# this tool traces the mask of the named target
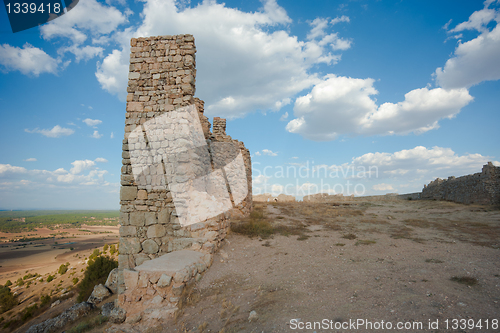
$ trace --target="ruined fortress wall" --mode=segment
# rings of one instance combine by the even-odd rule
[[[439,178],[426,185],[422,191],[421,199],[426,199],[445,200],[468,204],[500,205],[500,167],[496,167],[490,162],[484,165],[481,172],[456,178],[451,176],[447,180],[439,179]]]
[[[248,214],[252,208],[250,153],[243,144],[225,134],[225,120],[214,120],[214,133],[210,133],[210,123],[203,113],[204,102],[194,97],[196,72],[194,38],[190,35],[178,35],[131,39],[131,47],[129,76],[122,158],[120,201],[121,206],[120,225],[119,284],[123,293],[123,269],[129,270],[147,261],[173,251],[188,249],[211,254],[225,237],[229,227],[228,217],[234,214]],[[168,179],[174,179],[176,184],[185,185],[195,175],[208,175],[238,153],[242,154],[247,178],[247,196],[231,211],[215,215],[199,223],[183,226],[179,220],[179,206],[173,202],[173,195],[183,196],[181,185],[177,190],[169,185]],[[196,110],[203,133],[197,142],[203,141],[209,149],[197,149],[197,146],[186,147],[186,139],[177,133],[188,122],[174,110],[190,106]],[[167,120],[168,129],[159,126],[160,119]],[[168,155],[170,151],[181,148],[181,153]],[[232,173],[228,172],[226,180],[231,181]],[[216,159],[212,153],[214,149],[219,151]],[[221,146],[219,142],[227,143]]]

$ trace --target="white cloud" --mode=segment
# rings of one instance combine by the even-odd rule
[[[128,63],[129,59],[128,52],[129,53],[128,48],[122,51],[114,50],[101,63],[97,62],[97,70],[95,74],[98,81],[103,89],[108,91],[109,93],[116,94],[121,100],[125,100],[127,93],[128,72],[129,68]]]
[[[31,74],[38,77],[42,73],[49,73],[56,74],[58,66],[59,60],[54,59],[42,50],[27,43],[21,48],[11,46],[7,44],[0,45],[0,64],[4,66],[4,71],[8,72],[17,70],[26,75]]]
[[[59,137],[72,135],[75,131],[71,129],[67,128],[60,127],[58,124],[51,129],[41,129],[41,130],[37,128],[32,130],[25,129],[25,132],[32,133],[39,133],[47,137],[54,138],[59,138]]]
[[[283,192],[284,188],[282,185],[277,184],[273,184],[271,188],[271,193],[274,194],[279,194]]]
[[[87,118],[82,121],[83,122],[89,126],[93,127],[102,123],[102,121],[97,119],[93,119]]]
[[[391,191],[395,189],[390,184],[380,183],[382,184],[377,184],[372,187],[373,190],[380,191]]]
[[[0,175],[10,174],[15,173],[25,173],[28,171],[23,167],[21,167],[13,166],[9,164],[0,164]]]
[[[114,32],[120,24],[127,22],[127,18],[117,9],[114,7],[101,4],[95,0],[86,0],[79,2],[77,6],[64,15],[40,27],[42,37],[47,40],[50,40],[57,37],[63,37],[70,38],[74,44],[80,44],[86,41],[89,36],[97,36]]]
[[[280,121],[285,121],[288,117],[289,116],[288,112],[284,112],[286,113],[284,114],[280,117]]]
[[[100,134],[96,129],[91,136],[91,137],[97,139],[99,139],[104,135]]]
[[[111,132],[110,137],[112,140],[114,138],[114,134],[115,133]]]
[[[261,156],[261,154],[258,150],[257,152],[255,152],[256,157],[257,156]]]
[[[3,209],[64,209],[117,209],[119,183],[110,183],[105,180],[108,171],[98,169],[92,165],[92,161],[86,160],[81,161],[77,160],[73,164],[72,172],[68,172],[63,168],[59,168],[53,171],[48,170],[28,169],[7,164],[0,164],[0,201]]]
[[[459,176],[474,173],[480,172],[483,165],[492,160],[491,156],[484,156],[480,154],[469,154],[459,155],[449,148],[438,147],[428,148],[420,146],[411,149],[407,149],[391,153],[382,152],[368,153],[358,157],[354,158],[350,164],[347,164],[337,167],[346,169],[351,168],[357,169],[364,168],[367,170],[372,167],[371,171],[377,172],[377,178],[392,178],[421,180],[421,186],[431,180],[437,177]],[[500,163],[495,161],[496,164]]]
[[[350,22],[350,21],[349,17],[348,17],[344,15],[340,16],[342,17],[337,17],[331,20],[330,24],[334,25],[341,22]]]
[[[485,8],[475,12],[470,16],[468,21],[460,23],[453,29],[449,31],[454,33],[466,30],[474,30],[480,33],[478,37],[464,43],[459,42],[453,57],[446,62],[444,68],[437,68],[435,72],[437,83],[444,88],[454,88],[469,87],[484,81],[500,79],[500,66],[498,66],[498,59],[500,59],[500,21],[500,11],[497,9],[489,9],[490,2],[485,2]],[[496,21],[494,28],[489,29],[488,24],[493,21]]]
[[[97,158],[93,161],[100,163],[107,163],[108,161],[107,159],[99,157],[100,158]]]
[[[35,158],[28,158],[23,160],[23,161],[30,162],[34,162],[38,160]]]
[[[473,99],[466,89],[447,90],[440,88],[431,89],[425,88],[413,90],[406,94],[404,102],[394,103],[387,103],[377,106],[375,100],[372,96],[379,93],[373,86],[374,79],[359,79],[337,76],[330,74],[321,82],[315,85],[309,94],[296,99],[294,107],[295,118],[286,125],[286,131],[299,134],[306,138],[317,141],[335,140],[340,134],[375,135],[407,134],[411,132],[421,133],[438,127],[438,120],[445,118],[453,118],[461,109]]]
[[[71,174],[75,175],[80,173],[84,170],[90,169],[94,167],[95,166],[95,162],[91,160],[85,159],[87,160],[76,160],[70,164],[74,165],[73,166],[70,170]]]
[[[59,54],[63,54],[67,52],[69,52],[75,55],[75,59],[77,63],[81,60],[88,60],[96,56],[102,56],[102,54],[104,50],[102,47],[96,47],[88,45],[86,46],[80,47],[74,44],[74,45],[69,46],[60,48],[58,51]],[[88,108],[92,109],[92,107]]]
[[[252,184],[256,184],[257,185],[262,184],[267,182],[267,180],[271,178],[264,175],[259,175],[255,177],[254,177],[252,181]]]
[[[239,117],[255,110],[276,110],[297,93],[312,86],[317,81],[316,74],[309,74],[310,69],[316,64],[321,63],[335,64],[340,58],[340,54],[330,54],[332,48],[339,48],[339,38],[321,41],[315,40],[299,41],[296,36],[290,35],[285,24],[292,22],[285,12],[274,0],[264,1],[264,7],[258,11],[248,13],[211,1],[205,1],[192,8],[179,9],[172,0],[161,1],[147,0],[144,6],[142,25],[134,31],[126,30],[122,36],[122,48],[109,54],[98,67],[96,75],[103,88],[125,100],[129,55],[129,38],[133,36],[143,36],[162,35],[167,31],[172,34],[189,32],[195,36],[197,48],[197,95],[206,102],[206,115],[217,115],[229,118]]]
[[[267,149],[263,149],[262,152],[263,155],[273,156],[277,156],[277,153],[273,152],[272,151]]]

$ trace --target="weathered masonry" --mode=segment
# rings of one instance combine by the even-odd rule
[[[125,125],[125,137],[123,141],[120,200],[121,206],[120,222],[119,271],[119,306],[127,311],[127,321],[135,322],[142,319],[159,319],[174,311],[185,284],[196,278],[211,264],[211,256],[228,232],[230,216],[247,214],[252,210],[251,169],[250,154],[242,142],[233,139],[225,133],[226,119],[214,118],[213,132],[210,131],[211,124],[204,115],[204,102],[194,97],[196,72],[194,38],[190,35],[175,35],[132,39]]]
[[[500,205],[500,167],[496,167],[489,161],[488,164],[484,165],[481,172],[456,178],[452,176],[445,180],[439,178],[424,186],[421,197],[423,199],[445,200],[468,204],[473,203],[487,205]]]

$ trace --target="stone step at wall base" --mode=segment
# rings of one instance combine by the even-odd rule
[[[186,287],[201,278],[201,274],[211,265],[213,259],[212,255],[195,251],[187,250],[181,250],[166,254],[158,258],[147,261],[133,269],[127,269],[123,270],[125,290],[118,298],[119,306],[127,312],[127,318],[140,318],[146,320],[166,319],[172,315],[177,311],[179,302]]]

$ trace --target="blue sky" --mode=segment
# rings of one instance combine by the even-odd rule
[[[0,10],[0,138],[0,209],[118,209],[121,159],[130,37],[189,33],[194,35],[197,48],[197,96],[205,101],[206,116],[227,117],[227,133],[246,144],[252,154],[255,194],[267,192],[285,193],[301,197],[305,194],[319,192],[365,195],[416,192],[433,179],[479,172],[488,160],[500,165],[499,139],[500,71],[500,3],[496,1],[466,1],[458,6],[456,1],[225,1],[170,1],[80,0],[79,4],[67,14],[48,23],[22,32],[12,34],[4,8]]]

